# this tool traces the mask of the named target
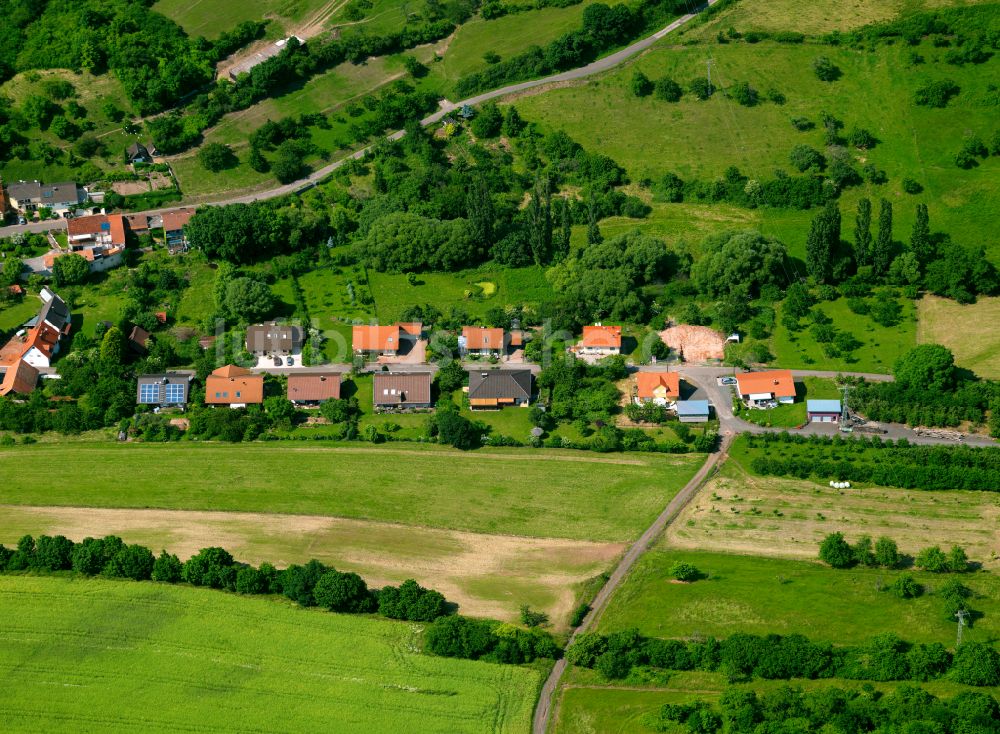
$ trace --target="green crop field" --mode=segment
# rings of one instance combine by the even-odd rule
[[[7,622],[0,636],[0,668],[4,671],[5,691],[0,710],[4,732],[55,731],[156,732],[197,731],[308,731],[367,732],[433,731],[501,733],[526,731],[540,674],[537,670],[426,656],[418,652],[421,626],[293,608],[288,601],[241,597],[205,589],[113,581],[2,576],[0,580],[0,613]]]
[[[25,447],[0,451],[0,461],[57,462],[74,467],[74,482],[41,486],[25,473],[13,473],[5,483],[3,497],[6,504],[248,511],[340,516],[472,531],[607,541],[629,540],[637,536],[696,471],[704,457],[637,454],[600,458],[586,452],[483,449],[465,453],[415,445],[376,448],[307,446],[224,446],[214,445],[120,446],[74,444]]]
[[[932,592],[948,578],[924,572],[913,573],[926,592],[918,599],[904,600],[885,590],[902,571],[857,568],[837,571],[817,562],[756,557],[673,549],[663,546],[640,560],[601,618],[600,631],[607,632],[636,627],[645,635],[661,637],[724,636],[738,632],[761,634],[799,634],[840,644],[856,644],[880,632],[892,632],[912,642],[939,642],[949,646],[955,641],[955,622],[944,609],[944,602]],[[979,572],[961,580],[977,593],[971,606],[983,614],[965,634],[967,638],[986,642],[1000,635],[1000,579],[990,572]],[[669,568],[674,561],[692,562],[707,578],[689,584],[672,583]]]

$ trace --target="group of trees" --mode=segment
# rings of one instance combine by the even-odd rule
[[[880,537],[874,545],[870,536],[861,536],[852,547],[846,540],[841,532],[828,534],[820,544],[819,558],[834,568],[848,568],[858,565],[891,569],[900,566],[901,559],[896,542],[887,537]],[[963,573],[970,570],[970,562],[964,549],[956,544],[946,553],[937,545],[922,549],[914,559],[914,566],[922,570],[937,573]]]
[[[186,226],[186,234],[192,247],[202,250],[209,258],[242,264],[251,263],[318,244],[330,234],[327,215],[310,210],[297,209],[293,210],[274,202],[259,202],[250,204],[234,204],[217,207],[202,207]]]
[[[83,575],[171,583],[186,583],[245,594],[282,594],[303,606],[319,606],[334,612],[349,613],[377,613],[392,619],[429,622],[453,612],[440,592],[421,587],[411,578],[397,587],[389,586],[372,591],[356,573],[338,571],[314,560],[304,565],[293,565],[281,570],[266,562],[258,568],[235,561],[231,554],[221,547],[204,548],[185,562],[164,551],[157,557],[147,548],[138,544],[127,545],[119,537],[87,538],[77,544],[63,536],[25,535],[13,550],[0,545],[0,571],[30,571],[43,572],[72,571]]]
[[[550,633],[535,627],[525,630],[510,624],[457,616],[442,616],[426,629],[424,640],[424,651],[444,657],[472,659],[500,663],[520,664],[546,658],[555,659],[561,656],[561,648]]]
[[[1000,488],[1000,451],[990,448],[974,448],[963,446],[923,446],[911,444],[902,438],[898,442],[884,441],[879,437],[843,439],[839,436],[830,437],[791,435],[787,433],[769,433],[756,436],[746,435],[744,439],[749,449],[758,449],[762,443],[764,450],[752,450],[750,465],[755,474],[843,480],[910,489],[943,490],[957,489],[996,491]],[[779,455],[769,445],[778,443],[789,444]]]
[[[786,731],[791,725],[802,734],[819,734],[833,729],[844,734],[863,734],[888,731],[930,731],[954,733],[972,731],[994,731],[1000,723],[1000,703],[990,694],[966,690],[948,699],[940,699],[918,686],[904,685],[886,694],[871,689],[849,690],[833,687],[804,691],[800,688],[785,686],[761,693],[744,687],[729,687],[721,693],[716,707],[706,701],[664,705],[655,713],[644,718],[642,722],[655,731],[672,733],[682,724],[693,734],[715,734],[718,730],[734,734],[751,734],[764,731]]]
[[[721,640],[710,637],[703,641],[689,641],[644,637],[635,628],[608,634],[592,633],[581,634],[566,652],[566,658],[572,664],[595,669],[607,679],[624,679],[639,666],[678,671],[698,670],[723,672],[732,682],[760,678],[773,680],[839,678],[874,681],[925,681],[948,677],[966,685],[990,686],[1000,684],[1000,653],[989,644],[970,642],[961,644],[953,654],[939,643],[908,643],[891,633],[881,633],[859,646],[839,646],[811,641],[802,635],[758,635],[735,633]]]

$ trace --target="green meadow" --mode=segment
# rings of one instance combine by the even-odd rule
[[[512,733],[527,730],[541,672],[534,669],[431,657],[419,653],[421,626],[296,608],[284,600],[242,597],[213,590],[155,584],[52,577],[0,576],[0,613],[7,622],[0,634],[0,670],[4,672],[3,729],[7,732],[60,731],[144,732],[326,731],[394,734],[401,731]]]

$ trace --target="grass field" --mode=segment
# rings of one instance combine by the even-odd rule
[[[440,591],[465,614],[516,621],[523,603],[548,614],[556,628],[565,626],[582,585],[606,570],[625,546],[620,544],[479,534],[327,517],[249,513],[10,506],[0,504],[0,542],[12,548],[23,534],[61,534],[75,540],[112,534],[155,550],[166,549],[184,559],[209,545],[222,545],[239,561],[256,564],[267,561],[281,567],[315,558],[339,569],[359,573],[372,587],[399,583],[408,578]]]
[[[600,150],[626,167],[636,181],[647,177],[655,180],[670,170],[685,178],[715,179],[731,164],[753,178],[768,176],[777,167],[789,170],[788,153],[797,142],[822,148],[822,131],[795,132],[788,118],[804,115],[818,124],[823,110],[845,121],[846,130],[856,125],[870,129],[882,142],[863,156],[888,174],[888,184],[859,186],[846,191],[840,201],[845,215],[844,238],[853,238],[853,212],[859,196],[885,197],[895,202],[895,238],[907,240],[917,201],[928,204],[932,229],[950,233],[956,241],[986,246],[993,255],[1000,255],[991,232],[1000,210],[1000,161],[994,158],[967,172],[953,165],[956,144],[969,130],[988,137],[995,126],[987,81],[998,74],[1000,58],[972,68],[935,63],[945,51],[923,43],[918,50],[928,62],[916,68],[907,65],[908,48],[888,46],[865,52],[809,44],[797,46],[774,43],[676,46],[667,38],[658,47],[604,76],[520,97],[515,102],[523,116],[551,128],[563,128],[588,149]],[[705,103],[688,96],[676,104],[632,96],[628,83],[637,68],[653,79],[668,75],[682,83],[704,74],[707,58],[712,58],[712,80],[722,88],[745,79],[763,93],[774,87],[788,98],[784,105],[765,103],[746,109],[718,94]],[[802,256],[810,213],[763,210],[756,213],[762,230],[785,241],[793,255]],[[916,107],[912,101],[914,91],[926,81],[946,76],[957,80],[963,93],[945,110]],[[836,83],[819,82],[809,67],[820,53],[829,56],[844,72]],[[912,177],[923,185],[924,193],[916,197],[901,193],[901,178]],[[877,99],[879,104],[859,104],[860,100]]]
[[[329,3],[325,0],[253,0],[238,2],[227,0],[217,0],[208,4],[191,0],[159,0],[152,9],[174,20],[191,36],[204,36],[211,39],[217,37],[221,32],[233,29],[240,23],[249,20],[269,19],[281,29],[293,26],[326,5],[335,5],[340,3]],[[281,37],[272,29],[271,36]]]
[[[593,671],[571,667],[564,679],[567,683],[558,691],[553,720],[555,734],[654,734],[655,730],[645,725],[642,719],[648,714],[656,714],[664,704],[688,703],[697,700],[715,702],[728,685],[723,674],[695,672],[673,674],[666,685],[654,687],[613,686],[602,680]],[[899,685],[894,683],[871,683],[838,679],[820,680],[794,680],[792,686],[806,690],[814,690],[834,687],[847,690],[856,690],[868,685],[883,693],[891,692]],[[944,680],[918,684],[934,696],[949,698],[970,688]],[[734,684],[740,688],[750,688],[762,694],[785,686],[790,682],[755,680],[748,683]],[[996,689],[974,689],[997,696]],[[688,729],[678,727],[675,731],[682,732]]]
[[[996,327],[1000,314],[1000,298],[981,297],[976,304],[962,305],[952,301],[932,296],[926,296],[917,303],[917,342],[942,344],[952,350],[958,365],[974,372],[982,378],[1000,379],[1000,332]]]
[[[897,541],[902,552],[912,554],[931,544],[947,547],[956,543],[966,548],[971,559],[991,569],[1000,567],[996,551],[1000,537],[997,521],[1000,516],[1000,497],[988,492],[903,490],[874,487],[838,489],[810,481],[787,478],[753,476],[738,463],[742,443],[737,440],[731,456],[717,476],[707,483],[666,532],[664,543],[672,547],[762,556],[815,559],[821,539],[830,532],[841,531],[851,540],[864,533],[874,538],[886,534]]]
[[[941,574],[913,573],[926,590],[922,597],[906,601],[885,590],[901,572],[870,569],[835,570],[815,562],[672,549],[662,546],[642,557],[601,618],[599,628],[605,633],[637,626],[643,634],[656,637],[725,636],[738,632],[758,634],[800,634],[838,644],[857,644],[880,632],[892,632],[910,641],[933,642],[954,645],[955,623],[944,610],[944,604],[932,591],[946,580]],[[978,594],[971,606],[984,615],[966,632],[970,640],[991,641],[1000,634],[1000,577],[981,571],[961,580]],[[708,578],[687,584],[671,583],[670,564],[679,560],[692,563]]]
[[[239,511],[323,515],[376,520],[467,531],[618,542],[635,538],[698,468],[703,456],[624,455],[604,458],[580,451],[482,450],[467,453],[413,445],[401,448],[182,445],[178,446],[119,446],[74,444],[17,448],[0,452],[0,461],[57,463],[74,467],[75,482],[39,485],[22,472],[8,478],[2,495],[6,504]],[[151,469],[137,473],[136,466]]]
[[[417,652],[420,626],[294,608],[286,601],[240,597],[204,589],[112,581],[2,576],[0,580],[0,612],[7,621],[1,634],[0,665],[7,679],[2,712],[5,732],[96,730],[111,732],[240,731],[280,731],[397,732],[401,731],[524,732],[528,726],[540,673],[532,669],[430,657]]]

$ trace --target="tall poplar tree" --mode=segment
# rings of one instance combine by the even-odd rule
[[[933,259],[934,249],[930,236],[928,211],[926,204],[918,204],[916,208],[916,217],[911,234],[910,249],[923,267]]]
[[[892,203],[885,199],[881,199],[880,204],[878,231],[872,254],[872,264],[874,273],[881,276],[887,274],[892,257],[892,230],[893,220]]]
[[[854,245],[855,257],[858,266],[866,266],[871,264],[872,252],[871,217],[872,208],[871,201],[867,198],[862,198],[858,203],[856,212]]]

